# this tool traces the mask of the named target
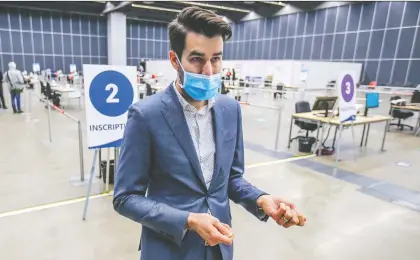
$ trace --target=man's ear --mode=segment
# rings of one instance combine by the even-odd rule
[[[169,59],[174,69],[177,71],[179,70],[179,66],[176,54],[175,53],[173,50],[170,50],[169,53]]]

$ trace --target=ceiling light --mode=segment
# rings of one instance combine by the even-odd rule
[[[180,3],[188,5],[192,5],[204,7],[209,7],[217,9],[233,11],[249,13],[251,12],[251,10],[241,9],[237,8],[229,7],[218,5],[214,5],[202,2],[178,1],[172,2],[174,3]]]
[[[161,11],[173,12],[177,13],[181,11],[182,10],[175,9],[165,8],[153,6],[144,5],[136,4],[132,4],[132,7],[140,8],[145,9]]]
[[[153,4],[155,2],[153,1],[143,1],[144,4]]]
[[[106,1],[93,0],[93,2],[106,3]]]
[[[264,3],[275,5],[282,6],[286,6],[286,4],[282,2],[276,1],[261,1]]]

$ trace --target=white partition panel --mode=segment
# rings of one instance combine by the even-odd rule
[[[300,87],[304,86],[307,89],[325,89],[328,83],[333,80],[337,80],[340,71],[345,70],[350,70],[355,71],[358,76],[355,80],[359,83],[359,79],[363,65],[359,63],[333,62],[326,62],[291,60],[226,60],[222,62],[224,68],[236,68],[237,77],[245,78],[247,76],[259,76],[264,78],[268,76],[273,76],[273,86],[280,82],[289,85]],[[152,73],[163,76],[166,80],[172,80],[176,78],[176,72],[172,67],[169,60],[152,60],[146,62],[146,69],[148,73]],[[307,74],[306,83],[302,83],[301,78],[301,68],[307,68]]]

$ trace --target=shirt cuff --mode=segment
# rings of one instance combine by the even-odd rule
[[[269,217],[264,211],[261,207],[257,207],[257,218],[262,221],[266,222],[267,221]]]

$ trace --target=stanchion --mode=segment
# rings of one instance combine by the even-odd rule
[[[87,211],[91,192],[92,185],[94,177],[95,168],[97,155],[98,155],[98,149],[95,149],[94,155],[93,158],[89,180],[87,192],[84,208],[83,216],[83,220],[86,220]]]
[[[84,166],[83,149],[83,144],[82,135],[81,124],[80,120],[77,121],[78,125],[78,129],[79,145],[79,153],[80,167],[81,177],[80,181],[83,182],[84,182]]]
[[[277,152],[278,148],[278,146],[279,136],[281,124],[282,112],[282,108],[280,107],[267,106],[265,105],[256,104],[248,102],[239,102],[240,104],[245,105],[254,106],[269,109],[278,110],[279,112],[278,120],[277,124],[276,135],[275,144],[275,148],[274,148]]]
[[[110,148],[107,148],[107,154],[106,171],[106,179],[105,188],[105,192],[108,192],[109,190],[109,180],[110,164]]]
[[[50,143],[52,143],[52,139],[51,124],[51,109],[48,101],[47,100],[48,116],[48,123],[49,135],[49,139]]]
[[[69,114],[62,109],[53,104],[50,103],[50,101],[46,101],[49,110],[49,114],[50,116],[50,111],[49,106],[53,107],[54,109],[73,121],[77,123],[78,131],[78,136],[79,156],[79,162],[80,176],[72,177],[70,180],[73,186],[78,186],[83,185],[85,184],[84,171],[84,167],[83,146],[83,139],[81,127],[81,121],[78,119]],[[49,128],[50,126],[50,120],[49,122]]]
[[[275,147],[275,151],[278,151],[278,147],[279,137],[281,122],[282,115],[282,111],[283,110],[279,109],[279,113],[277,125],[276,134]]]

